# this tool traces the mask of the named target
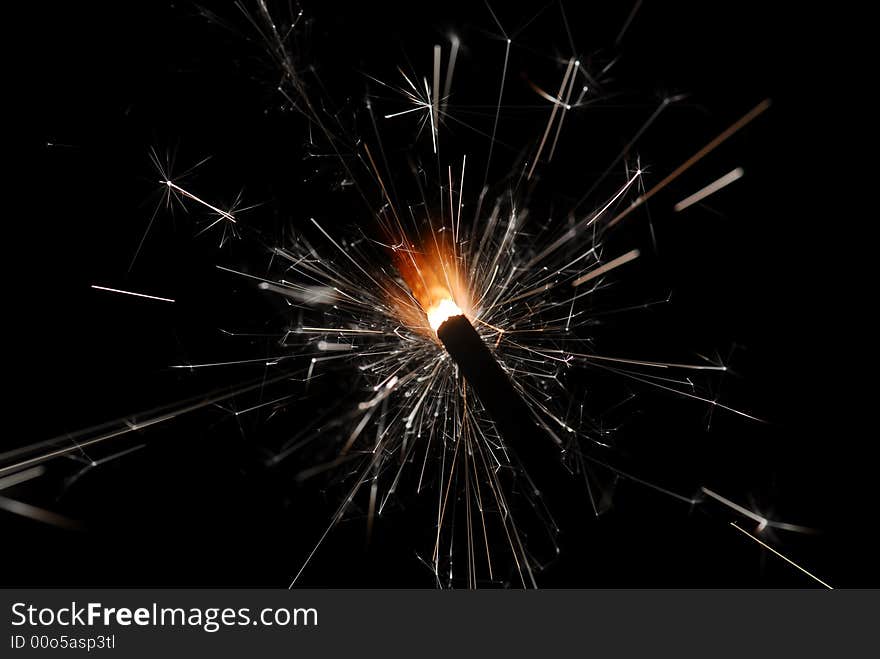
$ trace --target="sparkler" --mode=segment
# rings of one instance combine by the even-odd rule
[[[519,586],[535,586],[542,560],[531,547],[539,528],[555,554],[558,525],[529,471],[578,475],[585,483],[594,513],[600,513],[592,468],[645,485],[694,506],[709,498],[764,528],[799,529],[764,518],[705,487],[693,497],[677,493],[625,472],[590,448],[608,446],[605,435],[573,402],[564,380],[572,368],[590,368],[754,419],[700,391],[692,378],[697,374],[725,373],[725,363],[678,363],[596,354],[589,331],[601,313],[588,304],[610,286],[609,275],[641,256],[640,249],[611,253],[604,240],[610,230],[769,108],[764,100],[644,192],[644,170],[622,156],[624,177],[614,192],[585,212],[576,204],[566,225],[534,221],[520,185],[532,185],[545,153],[552,159],[567,115],[581,105],[592,81],[580,59],[569,57],[556,96],[531,85],[550,106],[550,116],[513,185],[492,200],[488,184],[513,40],[492,12],[505,46],[483,182],[475,200],[467,198],[467,154],[443,166],[441,126],[456,119],[450,93],[460,41],[453,37],[443,90],[442,47],[434,46],[431,78],[402,72],[404,110],[379,115],[395,123],[414,115],[430,131],[431,166],[413,167],[418,195],[399,194],[405,178],[388,162],[378,128],[374,140],[350,134],[312,98],[288,41],[300,16],[282,29],[261,0],[255,13],[246,13],[283,75],[278,91],[290,107],[299,111],[365,203],[378,229],[350,235],[328,226],[323,218],[309,218],[313,234],[299,233],[291,242],[269,246],[273,266],[264,277],[218,264],[220,269],[282,299],[293,317],[279,337],[277,354],[262,358],[174,364],[176,368],[193,369],[249,364],[282,369],[281,374],[78,435],[46,442],[0,455],[0,477],[35,469],[43,462],[119,438],[195,410],[251,395],[257,399],[235,411],[238,416],[287,404],[290,393],[263,398],[268,388],[302,381],[307,388],[329,368],[353,365],[368,383],[353,406],[334,408],[332,428],[296,434],[267,461],[274,466],[319,444],[322,457],[299,470],[300,481],[343,468],[346,488],[328,526],[293,579],[293,586],[332,529],[357,507],[364,509],[369,529],[400,491],[434,498],[433,547],[423,558],[438,585],[501,583],[499,562],[512,562]],[[238,214],[191,193],[180,178],[160,167],[161,188],[168,198],[209,210],[212,217],[203,231],[222,223],[223,239],[242,236]],[[741,177],[738,169],[681,201],[675,210],[686,208]],[[94,289],[168,302],[172,299],[93,284]],[[665,99],[629,145],[634,144],[672,99]],[[464,573],[455,571],[459,551],[464,557]],[[374,127],[373,98],[366,107]]]

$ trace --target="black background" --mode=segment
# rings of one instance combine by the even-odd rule
[[[568,120],[567,139],[546,175],[561,200],[575,199],[608,164],[665,94],[687,92],[688,99],[667,111],[636,148],[654,182],[763,98],[773,98],[772,110],[650,204],[659,250],[632,270],[623,299],[643,301],[673,290],[672,310],[614,319],[602,331],[603,350],[648,359],[697,353],[730,355],[735,374],[723,380],[720,399],[770,421],[756,424],[716,410],[707,433],[707,406],[643,391],[618,439],[632,471],[689,494],[704,484],[773,518],[822,529],[819,535],[771,537],[779,548],[834,585],[876,585],[877,579],[859,558],[870,535],[870,516],[851,521],[866,496],[855,466],[864,461],[870,439],[855,423],[860,387],[844,372],[856,340],[840,342],[847,304],[839,264],[851,247],[848,175],[851,122],[839,17],[790,13],[758,3],[645,3],[617,48],[613,43],[631,8],[628,3],[569,3],[565,8],[580,58],[591,63],[622,55],[607,89],[622,96]],[[182,168],[213,155],[193,179],[205,199],[229,204],[240,189],[264,235],[276,235],[340,207],[350,214],[338,224],[356,223],[364,208],[326,192],[331,175],[306,158],[304,121],[279,107],[277,75],[236,8],[221,2],[211,7],[232,29],[216,24],[187,3],[40,4],[7,24],[21,38],[7,79],[10,140],[23,148],[8,179],[4,243],[9,253],[11,360],[3,445],[16,447],[261,374],[237,369],[195,374],[168,370],[168,364],[252,357],[267,345],[231,345],[217,328],[260,330],[279,309],[213,268],[218,263],[260,272],[264,265],[237,247],[218,251],[216,235],[194,236],[198,214],[160,212],[131,273],[125,273],[156,202],[158,177],[147,158],[150,147],[175,150]],[[116,448],[147,446],[62,487],[74,467],[65,460],[48,465],[48,475],[9,494],[84,521],[88,530],[71,533],[1,512],[5,584],[25,586],[284,586],[296,571],[334,510],[336,493],[292,483],[291,471],[260,466],[261,424],[239,425],[223,411],[212,409],[123,441]],[[723,514],[708,515],[631,484],[620,484],[610,513],[594,521],[585,498],[565,512],[561,557],[538,578],[543,586],[810,586],[812,582],[729,527]],[[428,74],[432,46],[453,29],[464,39],[454,93],[487,105],[494,103],[503,52],[492,17],[482,3],[323,3],[306,4],[310,35],[307,53],[336,108],[358,106],[368,86],[362,73],[397,81],[397,64]],[[328,541],[304,576],[303,585],[431,586],[431,577],[414,556],[433,520],[408,514],[403,504],[378,523],[368,546],[362,518],[345,523]],[[553,88],[563,69],[532,51],[567,58],[571,50],[555,5],[515,38],[505,99],[537,106],[524,75]],[[502,114],[499,140],[522,146],[542,131],[547,108]],[[671,205],[739,164],[747,176],[701,206],[673,215]],[[175,305],[154,304],[92,291],[93,282],[174,297]],[[305,400],[279,416],[270,432],[300,428],[315,412]],[[542,7],[506,4],[496,10],[504,26],[522,25]],[[650,244],[644,215],[616,235],[618,245]],[[458,128],[449,150],[485,151],[487,141]],[[521,153],[498,147],[490,180],[500,181]],[[405,150],[415,131],[402,121],[390,148]]]

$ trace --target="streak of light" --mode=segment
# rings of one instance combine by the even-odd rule
[[[635,3],[626,20],[615,40],[615,46],[618,46],[621,42],[626,32],[630,26],[641,6],[643,0],[637,0]]]
[[[767,423],[765,420],[724,404],[720,403],[715,399],[705,397],[679,390],[636,375],[634,373],[597,364],[595,364],[596,367],[603,368],[611,372],[618,373],[628,378],[672,393],[687,398],[705,403],[715,408],[719,408],[756,422]]]
[[[611,228],[644,203],[680,176],[686,171],[740,130],[766,111],[771,105],[771,100],[766,98],[694,154],[647,192],[641,195],[626,209],[619,214],[608,223],[607,228]]]
[[[769,520],[766,518],[712,491],[705,487],[701,487],[702,492],[728,507],[753,520],[758,522],[758,532],[762,531],[767,527]]]
[[[305,326],[301,328],[301,332],[306,333],[346,333],[378,334],[385,334],[385,332],[381,330],[357,329],[336,328],[316,327]]]
[[[317,346],[319,351],[348,351],[352,350],[356,348],[356,346],[351,344],[337,343],[330,342],[324,341],[320,341]]]
[[[190,364],[176,364],[170,365],[170,368],[179,369],[190,369],[238,365],[260,363],[264,363],[267,365],[272,365],[276,364],[283,359],[291,359],[292,355],[283,355],[275,357],[264,357],[251,359],[204,363]]]
[[[130,454],[146,448],[147,444],[138,444],[140,445],[133,446],[100,459],[92,462],[85,468],[93,468],[113,461]]]
[[[764,548],[776,555],[823,586],[828,589],[833,589],[833,587],[808,571],[787,557],[752,534],[738,526],[735,522],[730,522],[730,525],[753,540]]]
[[[579,286],[616,268],[629,262],[639,257],[640,253],[638,249],[634,249],[626,253],[613,259],[607,263],[595,268],[572,282],[573,287]]]
[[[328,305],[335,301],[337,298],[333,289],[328,287],[318,286],[313,286],[305,287],[300,290],[263,281],[258,285],[258,289],[274,292],[310,305]]]
[[[442,53],[440,45],[435,45],[433,49],[433,100],[432,104],[433,116],[433,129],[435,132],[435,154],[436,152],[436,139],[439,132],[440,93],[440,86],[441,58]]]
[[[41,466],[37,466],[11,475],[0,478],[0,491],[38,477],[45,473],[45,468]]]
[[[814,533],[815,529],[808,527],[770,520],[704,487],[701,487],[701,491],[721,503],[758,523],[758,532],[762,531],[766,528],[770,528],[803,533]]]
[[[572,68],[580,64],[572,57],[568,63],[566,70],[561,82],[557,99],[551,96],[533,84],[532,86],[540,95],[550,100],[553,104],[550,116],[537,151],[526,179],[530,180],[540,158],[555,119],[560,107],[563,107],[566,111],[569,107],[561,100],[569,81],[569,77],[573,75]]]
[[[500,112],[507,73],[508,64],[511,42],[507,37],[505,48],[505,53],[497,104],[490,143],[485,172],[483,186],[485,188],[487,184],[492,157],[500,114]]]
[[[620,162],[624,160],[631,152],[640,139],[659,118],[668,107],[684,98],[680,95],[678,96],[668,97],[664,98],[658,106],[623,147],[615,158],[600,176],[596,178],[577,203],[576,208],[580,207],[585,201],[591,198],[593,194],[601,184]]]
[[[557,125],[555,136],[548,157],[548,161],[552,161],[567,113],[571,108],[571,98],[574,88],[577,73],[580,69],[580,61],[576,60],[574,64],[575,68],[574,72],[570,79],[564,102],[562,114]]]
[[[148,299],[172,303],[175,303],[174,299],[135,292],[95,285],[91,285],[91,288],[104,291],[128,295]]]
[[[584,353],[577,353],[561,350],[545,350],[542,352],[562,354],[573,357],[578,357],[586,359],[593,359],[617,362],[649,367],[664,368],[676,368],[696,370],[727,371],[727,366],[689,364],[670,362],[658,362],[623,358]]]
[[[692,506],[699,502],[695,499],[662,487],[656,484],[617,468],[597,458],[581,452],[579,455],[586,460],[602,467],[623,478],[645,487],[652,489],[677,500]]]
[[[268,401],[263,402],[244,409],[235,411],[234,414],[236,416],[240,416],[259,409],[269,406],[274,405],[286,400],[290,399],[293,395],[287,395]]]
[[[744,176],[744,170],[740,167],[738,167],[713,182],[698,191],[675,204],[674,211],[679,212],[715,193]]]
[[[176,191],[185,197],[190,199],[202,205],[220,215],[222,219],[226,219],[234,223],[238,222],[232,214],[213,205],[191,193],[169,180],[159,181],[167,187]]]
[[[5,497],[0,496],[0,509],[50,525],[73,530],[81,528],[81,524],[77,521],[45,509]]]
[[[65,490],[69,489],[71,486],[85,475],[101,465],[114,461],[118,459],[146,448],[146,444],[140,444],[133,447],[130,447],[98,460],[92,460],[87,462],[79,471],[69,478],[65,480],[64,485]],[[68,455],[72,459],[80,459],[76,455]]]
[[[606,204],[603,207],[579,221],[578,223],[571,227],[561,236],[529,261],[522,269],[529,269],[571,240],[583,229],[592,225],[608,211],[629,189],[634,183],[640,179],[642,172],[639,168]]]
[[[16,449],[0,454],[0,475],[12,472],[79,451],[86,447],[102,443],[114,438],[126,435],[139,430],[165,422],[191,412],[208,407],[243,394],[260,389],[267,385],[290,379],[290,373],[285,373],[274,378],[267,379],[261,378],[254,383],[204,397],[193,399],[174,408],[160,408],[168,411],[144,413],[148,417],[141,421],[129,421],[131,417],[121,419],[82,431],[73,436],[63,435],[50,440]],[[56,445],[61,442],[73,442],[73,445],[49,450],[32,457],[4,464],[8,460],[28,452]],[[90,437],[80,442],[76,442],[75,438],[81,436]]]
[[[447,72],[445,80],[444,89],[442,98],[441,109],[445,111],[451,89],[453,77],[460,45],[460,38],[456,35],[451,35],[450,40],[452,45],[449,60],[447,66]]]

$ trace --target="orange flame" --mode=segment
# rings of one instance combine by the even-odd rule
[[[468,316],[470,307],[469,300],[463,278],[460,274],[454,251],[446,242],[438,240],[424,249],[418,249],[415,245],[409,250],[397,250],[394,255],[396,267],[421,308],[421,318],[412,318],[412,324],[432,334],[447,317],[463,313]]]

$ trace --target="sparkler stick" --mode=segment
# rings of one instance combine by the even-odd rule
[[[548,438],[539,437],[538,429],[522,397],[518,394],[509,378],[465,315],[460,314],[447,317],[437,329],[438,337],[468,383],[475,391],[478,398],[494,422],[499,433],[513,449],[520,461],[531,466],[538,462],[546,462],[551,454]],[[537,447],[541,443],[545,443],[548,450],[544,452]]]

